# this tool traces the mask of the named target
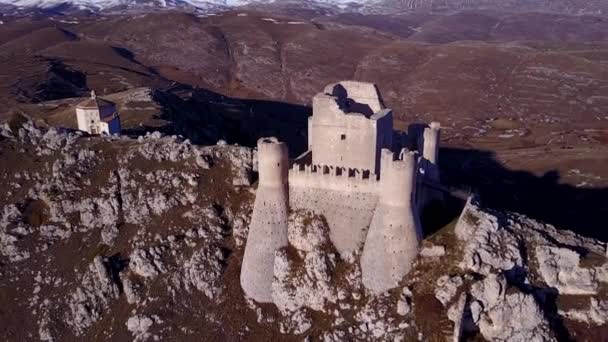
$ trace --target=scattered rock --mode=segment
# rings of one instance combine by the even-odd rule
[[[459,287],[463,285],[463,279],[459,276],[450,277],[445,275],[437,279],[436,283],[437,287],[435,291],[435,297],[445,306],[457,293]]]
[[[134,341],[143,341],[149,338],[151,334],[148,331],[154,323],[152,319],[146,316],[140,315],[130,316],[126,324],[128,330],[132,333],[135,338]]]
[[[164,247],[153,247],[147,250],[137,249],[133,251],[129,257],[130,260],[129,267],[135,274],[145,278],[154,278],[158,275],[167,271],[161,259]]]
[[[397,313],[402,316],[405,316],[411,311],[412,293],[408,287],[404,287],[398,302],[397,303]]]
[[[445,254],[445,247],[443,246],[439,246],[436,245],[428,247],[423,247],[420,252],[421,257],[435,257],[435,258],[444,256]]]

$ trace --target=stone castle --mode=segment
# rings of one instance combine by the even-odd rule
[[[287,223],[289,210],[307,209],[325,217],[330,229],[330,238],[340,255],[349,261],[359,253],[364,286],[376,294],[394,287],[410,271],[413,260],[417,257],[422,234],[418,213],[431,201],[442,195],[425,184],[440,182],[437,164],[440,124],[410,126],[406,141],[394,141],[392,110],[385,108],[377,87],[370,83],[345,81],[328,86],[313,98],[313,113],[308,122],[308,151],[291,162],[288,157],[288,146],[274,138],[263,138],[258,141],[258,162],[259,180],[241,273],[241,285],[247,296],[259,302],[271,303],[274,259],[276,249],[287,246]]]

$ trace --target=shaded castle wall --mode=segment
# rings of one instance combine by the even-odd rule
[[[272,303],[272,286],[275,251],[287,245],[287,226],[289,197],[288,192],[288,154],[287,145],[278,141],[274,138],[263,138],[258,141],[258,159],[259,183],[254,204],[252,218],[248,235],[241,271],[241,285],[246,295],[258,302]]]

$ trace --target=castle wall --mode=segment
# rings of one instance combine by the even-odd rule
[[[279,248],[287,246],[287,226],[289,197],[288,190],[288,156],[287,145],[272,138],[263,138],[258,141],[258,162],[259,180],[241,271],[241,285],[246,295],[260,303],[272,303],[272,287],[275,251]]]
[[[356,192],[346,192],[316,188],[310,188],[295,186],[290,186],[290,206],[292,210],[303,209],[307,209],[324,216],[330,229],[330,239],[343,258],[347,258],[355,252],[361,249],[378,199],[375,194]]]
[[[311,148],[313,152],[313,164],[333,165],[337,165],[354,168],[376,170],[376,147],[374,143],[377,139],[377,132],[376,121],[372,121],[360,114],[343,114],[342,117],[333,117],[329,116],[325,117],[312,117],[312,143]]]
[[[341,255],[346,258],[351,254],[359,250],[362,245],[377,202],[377,194],[379,187],[377,176],[369,171],[365,171],[324,166],[302,166],[295,164],[289,171],[289,185],[290,207],[295,210],[300,209],[307,209],[324,216],[330,229],[330,237],[334,245]]]
[[[377,179],[377,175],[369,171],[355,169],[339,168],[331,166],[310,165],[302,166],[295,164],[289,171],[289,186],[291,187],[324,189],[350,193],[370,193],[375,195],[377,193],[379,186]]]

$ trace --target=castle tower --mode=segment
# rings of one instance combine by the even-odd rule
[[[418,253],[419,246],[422,236],[418,214],[414,200],[417,172],[416,168],[417,154],[403,149],[400,154],[398,160],[393,160],[393,153],[387,149],[383,149],[381,153],[380,196],[378,205],[374,213],[366,239],[361,259],[362,278],[364,286],[375,293],[381,293],[398,285],[399,281],[410,271],[412,264]]]
[[[316,165],[330,165],[365,170],[369,170],[373,173],[378,173],[380,165],[380,152],[382,148],[388,148],[392,147],[393,127],[393,117],[392,110],[385,108],[378,88],[372,83],[349,81],[343,81],[338,83],[328,85],[323,92],[315,95],[312,102],[313,114],[308,120],[308,143],[309,149],[312,153],[312,163]]]
[[[287,246],[288,192],[288,149],[286,144],[274,138],[263,138],[258,141],[258,163],[259,181],[242,265],[240,279],[242,288],[247,296],[260,303],[272,303],[272,286],[275,251],[279,248]]]
[[[422,151],[423,155],[420,164],[420,168],[424,173],[423,180],[430,182],[440,184],[438,161],[440,134],[440,122],[432,122],[429,126],[424,129],[423,136],[423,147]],[[430,203],[434,201],[443,201],[443,194],[440,192],[427,186],[421,187],[420,188],[417,205],[421,212]]]
[[[423,158],[435,165],[437,165],[438,159],[439,146],[440,134],[440,122],[432,122],[429,126],[424,129],[423,138]]]

